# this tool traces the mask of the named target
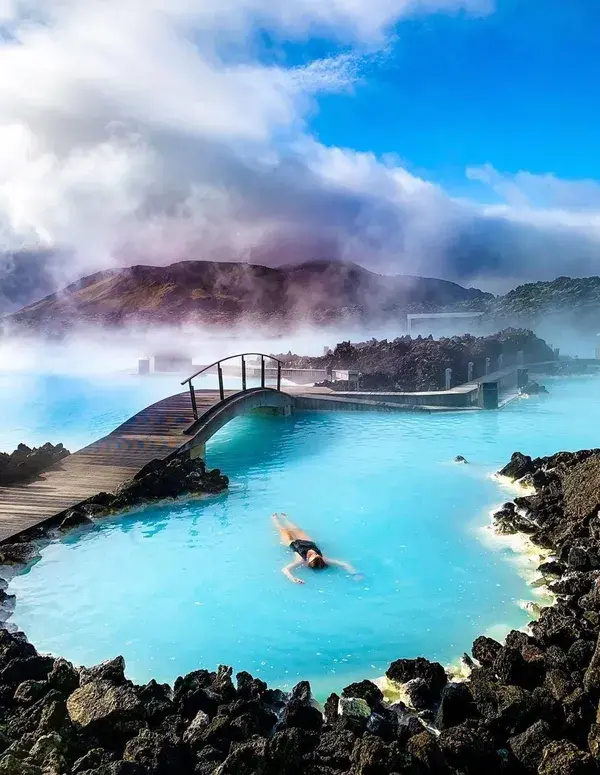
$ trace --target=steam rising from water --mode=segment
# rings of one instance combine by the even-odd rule
[[[392,340],[406,333],[404,320],[398,320],[397,324],[389,323],[381,327],[364,328],[299,326],[281,336],[279,331],[242,326],[221,331],[194,326],[187,327],[131,326],[108,330],[81,325],[59,342],[36,337],[8,336],[0,339],[0,372],[7,371],[72,374],[97,374],[135,370],[139,358],[165,353],[181,354],[191,358],[194,364],[207,364],[230,355],[246,352],[261,352],[267,354],[288,353],[310,356],[322,356],[325,347],[334,348],[337,343],[344,341],[361,342],[372,338]],[[594,357],[595,336],[584,338],[581,334],[547,322],[537,331],[538,335],[546,335],[546,341],[561,348],[561,354],[586,358]],[[497,326],[484,327],[469,332],[477,336],[483,336],[497,332]],[[426,326],[418,334],[426,336],[431,332]],[[470,328],[467,322],[459,333],[468,333]]]
[[[149,329],[135,328],[107,332],[102,330],[80,327],[74,334],[59,342],[51,342],[35,338],[9,337],[0,341],[0,371],[76,374],[98,374],[137,369],[137,358],[148,357],[161,353],[181,353],[191,358],[195,364],[207,364],[230,355],[246,352],[278,353],[290,351],[305,355],[322,355],[325,344],[332,347],[338,342],[348,338],[348,331],[300,329],[284,337],[241,330],[232,335],[217,335],[212,331],[196,328],[187,332],[166,327]]]

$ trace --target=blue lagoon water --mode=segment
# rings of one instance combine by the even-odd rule
[[[48,545],[37,565],[10,582],[18,600],[14,619],[38,647],[86,665],[122,653],[134,680],[169,680],[198,667],[215,668],[220,662],[245,670],[284,688],[306,677],[320,696],[357,678],[380,676],[394,658],[422,655],[447,663],[456,659],[479,634],[523,626],[529,617],[516,603],[532,593],[511,562],[507,550],[491,550],[480,538],[491,508],[509,497],[489,475],[505,463],[515,448],[534,455],[598,445],[597,429],[600,418],[600,380],[585,378],[547,381],[551,396],[515,401],[500,412],[449,413],[436,415],[373,413],[299,413],[289,418],[246,417],[235,420],[216,435],[208,445],[208,463],[230,475],[231,490],[225,495],[150,507],[103,522]],[[292,554],[279,544],[269,516],[282,510],[313,536],[326,554],[352,562],[365,576],[356,582],[340,570],[299,571],[307,584],[293,586],[279,571]],[[452,463],[456,454],[467,456],[468,466]]]
[[[61,442],[72,452],[107,434],[133,415],[153,403],[186,389],[181,386],[181,376],[158,374],[143,376],[125,372],[79,376],[55,373],[0,372],[0,406],[9,408],[0,415],[0,451],[10,452],[22,441],[33,447],[49,441],[55,444]],[[194,380],[196,388],[217,389],[216,377],[210,376]],[[239,389],[239,380],[227,377],[224,381],[225,388]]]
[[[180,381],[174,376],[153,375],[145,378],[125,373],[107,375],[93,374],[89,376],[4,372],[0,371],[0,406],[9,408],[0,419],[0,451],[10,451],[23,441],[32,447],[49,441],[53,443],[61,442],[72,451],[91,443],[112,430],[144,407],[181,390]]]

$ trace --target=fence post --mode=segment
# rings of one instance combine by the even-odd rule
[[[491,360],[488,356],[485,360],[485,375],[489,375],[491,370]]]
[[[277,363],[277,391],[280,391],[281,387],[281,363],[279,360]]]
[[[247,387],[246,386],[246,367],[244,355],[241,356],[242,380],[242,391],[246,391]]]
[[[467,382],[472,382],[473,378],[474,368],[474,363],[469,361],[468,365],[468,369]]]
[[[191,379],[188,384],[189,384],[190,395],[193,414],[194,419],[197,420],[198,418],[198,414],[195,396],[195,393]]]
[[[261,355],[261,387],[265,388],[265,365],[264,356]]]
[[[222,401],[224,400],[224,396],[223,377],[222,370],[220,362],[217,365],[218,376],[219,388],[220,400]]]
[[[445,371],[445,390],[449,390],[451,386],[452,376],[452,369],[450,368],[446,368]]]

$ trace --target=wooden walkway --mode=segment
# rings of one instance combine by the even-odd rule
[[[105,437],[74,453],[42,473],[39,479],[20,485],[0,488],[0,542],[53,517],[102,491],[112,492],[153,459],[167,457],[190,439],[182,433],[193,421],[189,391],[163,400],[141,411]],[[198,410],[203,413],[219,402],[219,392],[196,391]]]
[[[183,432],[193,423],[190,393],[186,391],[153,404],[135,415],[105,437],[74,453],[41,473],[38,479],[24,484],[0,488],[0,541],[4,541],[55,517],[102,491],[112,492],[138,472],[144,465],[156,458],[165,459],[191,440]],[[219,391],[195,390],[197,408],[200,416],[220,403]],[[314,389],[304,387],[285,389],[293,394],[329,393],[327,389]],[[240,391],[225,391],[226,398]]]

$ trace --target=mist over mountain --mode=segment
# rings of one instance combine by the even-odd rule
[[[600,277],[576,278],[561,277],[549,282],[528,283],[499,296],[439,279],[405,275],[380,275],[351,262],[316,260],[290,266],[270,267],[255,264],[190,260],[163,266],[140,265],[97,272],[72,282],[59,292],[50,294],[2,318],[2,328],[6,333],[26,331],[38,335],[63,335],[81,326],[114,328],[126,326],[159,327],[198,325],[217,329],[248,325],[284,332],[302,325],[317,326],[343,325],[365,330],[382,325],[404,326],[406,313],[482,311],[479,331],[493,332],[509,326],[527,327],[558,343],[567,332],[589,343],[600,329]],[[24,285],[20,293],[31,292],[34,286]],[[460,330],[469,330],[472,323],[466,322]],[[41,288],[45,279],[42,275],[36,288]]]
[[[600,277],[573,278],[562,276],[552,281],[529,283],[519,286],[503,296],[487,301],[486,306],[489,317],[500,324],[509,321],[518,321],[534,328],[550,325],[561,325],[582,333],[597,334],[600,330]]]
[[[303,263],[295,266],[275,268],[235,262],[184,261],[163,267],[141,265],[94,273],[4,318],[5,325],[37,332],[58,333],[69,330],[82,323],[109,326],[129,324],[175,325],[179,324],[230,325],[244,321],[264,324],[273,323],[286,326],[303,322],[317,324],[345,322],[365,323],[383,322],[396,318],[405,313],[455,307],[461,304],[471,306],[491,301],[491,295],[442,280],[405,275],[387,276],[376,274],[353,263],[322,260]]]

